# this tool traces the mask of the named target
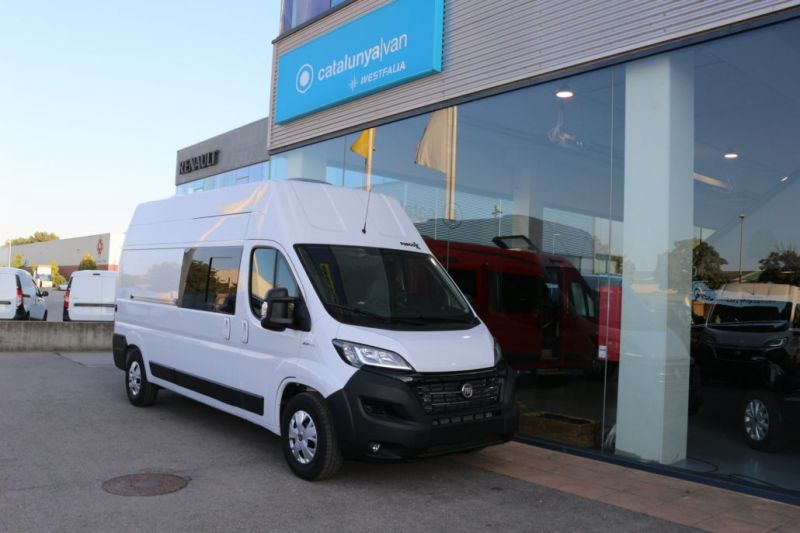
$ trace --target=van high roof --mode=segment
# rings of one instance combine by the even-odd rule
[[[428,251],[427,247],[397,201],[382,194],[312,182],[295,180],[265,182],[225,188],[141,204],[136,210],[127,233],[125,248],[184,245],[196,245],[200,243],[228,243],[249,239],[268,239],[283,243],[324,243]],[[363,229],[369,203],[365,234]]]

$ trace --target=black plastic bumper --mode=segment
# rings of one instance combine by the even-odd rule
[[[342,389],[328,397],[341,450],[348,458],[397,459],[434,455],[475,448],[510,440],[517,431],[518,414],[514,396],[515,389],[513,372],[504,361],[495,368],[476,372],[429,374],[404,374],[365,368],[359,369]],[[453,409],[434,413],[424,408],[418,390],[419,384],[441,379],[458,383],[458,387],[467,382],[479,380],[486,376],[492,376],[500,386],[499,398],[492,404]],[[381,445],[376,453],[372,448],[375,444]]]
[[[112,341],[112,349],[115,366],[121,370],[125,370],[125,358],[127,350],[127,342],[125,336],[117,334],[113,334]]]

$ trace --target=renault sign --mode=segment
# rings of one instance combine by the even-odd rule
[[[437,72],[442,71],[442,45],[444,0],[395,0],[388,4],[329,32],[308,43],[286,53],[279,57],[276,111],[276,123],[284,123],[323,109]]]

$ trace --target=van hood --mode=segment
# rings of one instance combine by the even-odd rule
[[[392,331],[342,324],[338,328],[336,338],[396,352],[400,355],[418,372],[455,372],[491,368],[494,364],[494,341],[486,326],[481,323],[469,330],[444,331]]]

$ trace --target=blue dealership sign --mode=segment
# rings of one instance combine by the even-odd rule
[[[374,10],[303,45],[280,56],[278,60],[278,78],[275,119],[277,123],[284,123],[323,109],[437,72],[442,71],[442,45],[444,0],[395,0],[389,4]]]

